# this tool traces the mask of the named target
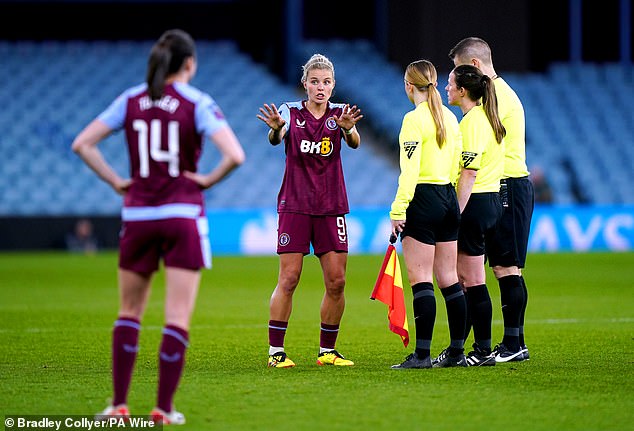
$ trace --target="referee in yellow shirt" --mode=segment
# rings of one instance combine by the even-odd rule
[[[398,181],[398,188],[390,213],[393,234],[401,233],[404,259],[413,293],[413,308],[415,320],[416,340],[415,351],[400,364],[394,365],[392,369],[400,369],[465,366],[464,344],[466,321],[466,301],[457,276],[457,242],[460,219],[458,200],[452,181],[456,174],[461,145],[459,125],[456,117],[443,103],[437,87],[437,72],[433,64],[426,60],[418,60],[408,65],[404,77],[404,88],[409,100],[415,105],[415,109],[405,114],[399,136],[401,172]],[[445,300],[450,334],[450,345],[432,362],[430,349],[436,314],[433,280],[434,275]]]
[[[458,258],[457,267],[460,280],[467,293],[467,308],[469,318],[473,326],[474,338],[474,350],[469,353],[466,359],[469,366],[495,365],[496,361],[491,349],[492,303],[486,284],[485,255],[490,252],[497,226],[502,214],[502,206],[499,192],[504,166],[504,136],[506,132],[499,118],[495,89],[492,79],[475,66],[463,65],[457,67],[450,73],[446,89],[449,104],[459,106],[463,114],[460,126],[463,147],[460,162],[461,170],[457,185],[457,195],[462,215],[458,241]]]
[[[483,40],[474,36],[461,40],[450,52],[449,56],[453,61],[455,66],[469,64],[479,68],[485,74],[492,77],[497,94],[499,116],[506,130],[504,172],[501,184],[501,194],[504,210],[488,260],[499,283],[504,323],[504,334],[502,342],[495,347],[496,362],[522,361],[530,359],[524,338],[524,320],[528,295],[526,286],[521,270],[525,265],[530,227],[534,206],[534,192],[526,162],[525,143],[525,118],[523,106],[518,96],[505,80],[497,75],[493,66],[490,46]]]

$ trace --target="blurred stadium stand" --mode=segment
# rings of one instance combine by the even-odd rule
[[[499,72],[516,91],[523,102],[526,116],[527,161],[530,166],[539,166],[545,173],[552,186],[555,204],[585,203],[604,204],[634,204],[634,188],[629,184],[631,175],[634,171],[634,112],[626,106],[629,100],[625,95],[634,94],[634,71],[620,63],[596,64],[553,63],[545,73],[509,73]],[[336,69],[337,90],[362,107],[369,121],[377,130],[390,148],[396,150],[403,113],[413,108],[405,96],[402,82],[404,70],[387,62],[372,44],[363,40],[321,40],[305,42],[303,55],[320,52],[332,59]],[[446,104],[445,87],[447,78],[439,70],[438,87]],[[456,107],[450,107],[460,119],[462,114]]]
[[[3,175],[0,181],[0,216],[63,215],[118,215],[122,199],[91,172],[70,149],[71,142],[80,129],[103,110],[121,91],[143,79],[151,42],[56,42],[0,41],[0,51],[7,76],[13,76],[0,89],[0,96],[7,100],[14,94],[21,94],[8,108],[0,112],[0,125],[4,132],[0,138],[0,149],[4,155],[0,164]],[[284,147],[272,147],[268,142],[266,125],[255,117],[261,104],[298,100],[303,97],[295,87],[282,84],[277,77],[239,51],[233,41],[197,42],[199,68],[193,84],[210,93],[220,105],[247,152],[247,162],[224,182],[222,186],[205,192],[209,208],[274,208],[284,169]],[[351,205],[380,206],[389,203],[395,190],[397,172],[395,166],[365,146],[358,150],[344,149],[344,166],[349,183]],[[128,164],[123,134],[119,133],[109,138],[100,146],[107,160],[123,175],[127,174]],[[201,170],[209,170],[218,156],[213,145],[208,144],[202,153]],[[369,191],[375,184],[384,182],[390,185],[383,191]]]
[[[143,79],[151,42],[128,41],[92,42],[75,41],[57,42],[0,41],[3,75],[8,77],[0,88],[0,98],[11,101],[0,113],[0,149],[3,155],[0,165],[0,216],[118,215],[122,200],[89,170],[69,148],[73,137],[123,90]],[[527,156],[529,165],[540,165],[553,187],[555,203],[634,203],[634,189],[628,184],[634,165],[634,113],[625,106],[634,89],[631,70],[619,64],[574,64],[556,63],[544,73],[500,73],[516,90],[524,103],[527,119]],[[193,84],[210,93],[220,105],[246,149],[248,161],[217,188],[206,192],[209,208],[274,208],[284,168],[283,148],[270,146],[266,138],[266,126],[255,117],[262,103],[276,103],[303,98],[297,87],[282,83],[274,74],[239,50],[234,41],[212,41],[198,41],[199,69]],[[322,52],[335,62],[337,86],[333,101],[348,101],[361,107],[366,117],[363,121],[364,145],[358,150],[345,149],[343,157],[351,206],[378,207],[389,205],[394,195],[398,173],[397,140],[403,114],[413,108],[402,91],[403,70],[385,60],[372,44],[363,40],[306,41],[296,62],[301,65],[311,53]],[[127,171],[127,155],[122,134],[116,134],[100,146],[106,157],[123,176]],[[202,170],[209,169],[217,156],[214,150],[203,151]],[[445,77],[441,74],[438,84],[444,86]]]

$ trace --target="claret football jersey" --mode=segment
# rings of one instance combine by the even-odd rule
[[[280,114],[286,122],[287,131],[284,140],[286,156],[286,166],[281,188],[278,195],[278,212],[290,212],[314,215],[337,215],[349,213],[349,209],[341,159],[342,131],[334,119],[342,114],[344,104],[329,103],[325,113],[321,118],[315,118],[305,106],[305,101],[283,103],[279,109]]]
[[[98,118],[114,130],[124,129],[128,148],[132,184],[124,199],[123,214],[135,214],[134,219],[155,219],[170,216],[197,216],[204,212],[202,192],[197,184],[182,175],[185,170],[195,172],[202,151],[204,139],[223,127],[227,126],[226,120],[214,100],[207,94],[187,84],[176,83],[165,86],[164,97],[152,102],[147,93],[147,86],[144,84],[125,90]]]

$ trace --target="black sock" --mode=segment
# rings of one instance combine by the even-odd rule
[[[467,307],[471,316],[474,336],[474,340],[481,349],[487,350],[491,350],[492,304],[491,299],[486,284],[471,286],[466,289],[469,291]]]
[[[523,288],[524,294],[523,303],[520,314],[519,329],[520,329],[519,334],[519,340],[520,346],[525,346],[524,333],[524,328],[525,314],[527,306],[528,298],[528,293],[524,278],[520,274],[520,280]]]
[[[504,336],[502,342],[508,349],[514,352],[518,352],[520,347],[519,340],[520,314],[524,303],[524,293],[521,281],[519,275],[510,275],[502,277],[498,281],[499,285],[504,325]]]
[[[432,337],[436,314],[436,304],[434,294],[434,287],[432,283],[428,282],[421,282],[412,286],[413,298],[413,308],[415,321],[416,339],[416,346],[415,351],[420,359],[430,356],[430,350]]]
[[[464,352],[464,344],[466,321],[466,303],[465,296],[459,283],[440,289],[445,300],[450,336],[450,355],[455,356]]]
[[[466,341],[471,331],[472,325],[471,316],[468,304],[469,304],[469,292],[463,288],[463,291],[465,299],[465,303],[467,304],[466,309],[465,325],[464,338],[464,344],[466,344]]]

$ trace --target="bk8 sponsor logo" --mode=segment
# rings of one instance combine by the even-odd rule
[[[317,142],[312,142],[308,140],[302,140],[300,146],[301,153],[316,154],[323,156],[329,156],[333,151],[333,147],[332,143],[328,137],[324,137],[321,141]]]

